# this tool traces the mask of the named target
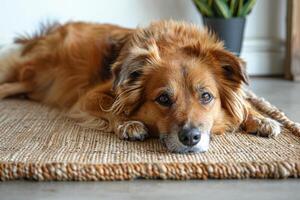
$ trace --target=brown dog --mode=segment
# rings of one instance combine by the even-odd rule
[[[277,122],[261,115],[245,100],[242,84],[248,82],[243,61],[224,49],[223,44],[205,30],[201,30],[197,27],[186,23],[170,21],[160,21],[142,29],[128,29],[112,25],[84,23],[70,23],[63,25],[56,24],[42,28],[41,32],[31,37],[18,38],[13,45],[0,49],[0,98],[22,93],[27,95],[31,99],[65,110],[69,116],[89,127],[107,130],[108,125],[121,139],[142,140],[147,136],[159,136],[170,151],[177,152],[202,152],[208,150],[210,133],[223,133],[241,128],[250,133],[257,133],[264,136],[277,136],[280,132],[280,127]]]

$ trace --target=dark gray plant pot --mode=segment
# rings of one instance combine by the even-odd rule
[[[206,26],[216,34],[220,39],[224,41],[225,47],[228,50],[239,56],[241,52],[242,43],[243,41],[244,29],[246,21],[246,18],[231,18],[227,19],[219,18],[209,18],[203,17],[203,22],[205,26]]]

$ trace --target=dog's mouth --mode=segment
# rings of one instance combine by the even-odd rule
[[[210,142],[210,133],[208,132],[202,132],[200,141],[196,144],[192,146],[187,146],[181,143],[177,135],[177,134],[170,133],[172,134],[160,134],[160,138],[162,142],[166,147],[168,150],[174,153],[202,153],[208,151]]]

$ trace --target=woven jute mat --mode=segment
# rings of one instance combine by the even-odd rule
[[[298,124],[291,121],[279,110],[264,100],[250,94],[248,100],[263,113],[275,119],[281,123],[283,128],[282,134],[275,139],[264,138],[252,135],[240,133],[230,133],[213,137],[209,151],[205,153],[177,154],[169,153],[163,145],[156,139],[152,139],[142,142],[121,141],[113,134],[83,128],[77,125],[73,121],[66,118],[58,111],[30,101],[9,99],[0,101],[0,180],[24,179],[45,180],[76,180],[80,181],[95,180],[122,180],[138,178],[180,179],[235,178],[277,178],[300,177],[300,130]]]

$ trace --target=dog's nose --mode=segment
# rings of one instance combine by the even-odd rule
[[[179,139],[180,141],[183,145],[191,147],[195,145],[200,141],[201,137],[200,131],[196,128],[183,128],[178,134]]]

